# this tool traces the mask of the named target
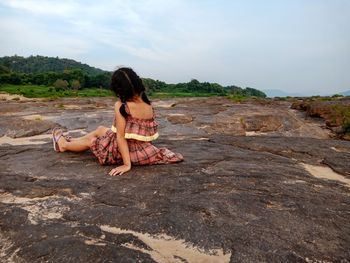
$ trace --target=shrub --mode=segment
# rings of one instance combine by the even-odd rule
[[[71,88],[75,90],[79,90],[81,88],[81,84],[80,84],[79,80],[72,80],[71,84]]]
[[[239,103],[244,101],[248,98],[246,96],[240,95],[228,95],[228,98],[233,101]]]
[[[344,129],[344,133],[350,133],[350,107],[346,105],[334,105],[333,108],[335,112],[336,117],[340,120],[340,124],[343,128]]]
[[[331,98],[344,97],[343,95],[339,94],[335,94],[331,96],[333,97]]]
[[[66,90],[68,87],[68,82],[66,80],[58,79],[54,82],[53,86],[57,89],[55,90],[59,91],[62,90]]]

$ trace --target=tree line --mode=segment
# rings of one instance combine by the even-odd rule
[[[55,87],[56,90],[69,89],[97,88],[108,89],[112,72],[105,71],[91,67],[85,64],[82,64],[73,60],[35,56],[27,58],[16,56],[4,57],[0,58],[0,84],[27,85],[39,85]],[[200,93],[213,94],[221,96],[228,95],[266,97],[265,93],[253,88],[243,88],[233,85],[224,87],[216,83],[203,82],[193,79],[189,82],[185,83],[169,84],[162,81],[147,78],[143,78],[143,83],[150,94],[158,92],[171,93],[179,92],[182,93]]]
[[[21,73],[4,71],[4,68],[0,69],[0,84],[27,85],[36,85],[53,86],[57,88],[77,88],[75,87],[84,88],[109,88],[109,83],[111,76],[111,72],[105,72],[101,74],[95,75],[89,75],[85,73],[79,69],[67,69],[62,72],[29,73]]]
[[[0,57],[0,65],[7,68],[13,72],[22,73],[35,73],[58,72],[62,72],[66,69],[79,69],[88,75],[96,75],[104,73],[105,71],[76,61],[71,59],[55,57],[39,56],[30,56],[26,58],[21,56],[13,55],[15,56],[10,56]]]
[[[187,83],[169,84],[158,80],[154,80],[149,78],[144,78],[143,82],[147,89],[150,93],[157,92],[166,92],[170,93],[175,92],[183,92],[181,93],[192,92],[197,93],[199,92],[211,94],[215,94],[220,96],[229,95],[234,95],[243,96],[250,97],[248,96],[262,97],[266,97],[265,93],[259,90],[250,87],[242,88],[234,85],[228,86],[222,86],[218,83],[200,82],[198,80],[194,79]]]

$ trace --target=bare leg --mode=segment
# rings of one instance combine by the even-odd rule
[[[61,138],[58,143],[59,144],[59,148],[61,152],[67,151],[78,152],[85,151],[89,149],[91,144],[91,140],[87,139],[77,139],[73,141],[69,142],[67,142],[65,138],[61,137]]]
[[[61,137],[58,142],[59,147],[61,152],[68,151],[79,152],[88,150],[90,147],[93,139],[97,137],[102,136],[106,133],[109,128],[103,126],[99,126],[97,129],[84,136],[75,139],[69,142],[67,142],[65,138]]]
[[[83,136],[79,137],[73,137],[69,139],[72,141],[84,139],[92,139],[94,137],[103,136],[109,128],[108,128],[104,126],[99,126],[97,129]]]

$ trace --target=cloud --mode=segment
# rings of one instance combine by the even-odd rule
[[[42,0],[1,0],[0,3],[7,6],[11,8],[25,11],[36,14],[43,15],[51,15],[68,16],[76,10],[77,6],[71,1],[56,1],[48,0],[50,1]]]
[[[91,47],[88,42],[82,40],[77,36],[57,33],[53,31],[49,31],[39,23],[31,20],[19,21],[16,19],[5,17],[0,17],[0,33],[5,36],[0,43],[0,55],[10,55],[14,54],[33,55],[37,54],[54,56],[71,57],[76,58],[79,54],[86,53]]]
[[[208,39],[200,32],[200,28],[191,28],[190,19],[198,19],[198,15],[193,12],[190,14],[184,14],[185,6],[185,2],[181,1],[177,1],[165,4],[161,1],[153,0],[144,1],[142,5],[139,1],[101,1],[97,4],[96,2],[73,1],[51,1],[31,0],[27,1],[11,0],[0,1],[9,7],[27,12],[31,14],[35,14],[44,15],[45,17],[32,26],[31,31],[35,34],[51,35],[51,27],[46,28],[46,34],[41,30],[37,33],[39,24],[45,19],[51,24],[54,23],[57,31],[65,32],[69,37],[76,35],[83,41],[88,41],[97,45],[101,44],[122,50],[132,56],[142,59],[152,61],[165,61],[173,59],[177,59],[179,55],[191,56],[203,51],[209,51],[209,44],[214,40]],[[64,17],[65,21],[60,21],[55,17]],[[158,16],[162,16],[163,21],[159,20]],[[182,17],[181,21],[178,21],[178,17]],[[55,23],[62,23],[61,27]],[[18,23],[22,23],[20,18]]]
[[[0,34],[6,36],[0,44],[0,53],[4,55],[19,54],[42,54],[74,58],[110,70],[117,64],[134,66],[141,74],[170,82],[187,81],[191,78],[197,78],[204,81],[213,81],[224,84],[234,84],[265,89],[317,89],[322,90],[337,89],[349,85],[350,79],[345,69],[350,67],[350,38],[346,32],[350,31],[350,23],[347,17],[350,7],[344,0],[335,0],[331,2],[323,0],[305,2],[297,0],[290,3],[270,1],[219,1],[195,0],[191,1],[179,0],[168,1],[154,0],[73,1],[65,0],[58,1],[26,0],[0,0]]]

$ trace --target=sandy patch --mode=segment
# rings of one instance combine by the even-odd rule
[[[15,146],[18,145],[34,145],[47,143],[50,139],[51,141],[51,134],[43,134],[39,135],[31,136],[29,137],[13,138],[6,136],[0,137],[0,145],[4,145],[7,144]]]
[[[88,239],[84,241],[84,244],[88,245],[99,246],[106,246],[106,243],[99,242],[99,240],[93,239]]]
[[[267,134],[268,133],[253,131],[246,131],[245,134],[245,136],[262,136]]]
[[[199,141],[209,141],[209,138],[204,137],[200,137],[198,138],[188,138],[188,140]]]
[[[200,141],[207,141],[210,139],[206,137],[199,137],[183,136],[170,136],[166,139],[169,140],[176,140],[174,141],[183,140]]]
[[[161,101],[153,101],[152,104],[153,106],[163,108],[170,108],[175,106],[176,105],[176,101],[174,100],[165,100]]]
[[[331,147],[331,149],[337,152],[344,153],[348,153],[350,152],[345,149],[333,147]]]
[[[21,262],[19,258],[18,259],[17,254],[20,250],[20,248],[14,249],[14,245],[9,238],[5,236],[0,232],[0,261],[2,262],[6,262],[10,263],[15,262]],[[12,254],[11,252],[12,250]]]
[[[32,114],[34,115],[27,115],[22,117],[23,119],[30,120],[46,120],[47,118],[41,115],[37,114]]]
[[[180,113],[171,113],[167,115],[170,116],[185,116],[186,118],[187,115]]]
[[[303,184],[307,182],[303,180],[286,180],[284,181],[283,182],[283,183],[288,184]]]
[[[37,204],[29,205],[22,207],[20,207],[28,212],[28,220],[29,220],[31,224],[36,225],[41,221],[45,221],[55,219],[59,219],[63,217],[63,213],[68,211],[70,210],[68,206],[63,206],[59,200],[51,201],[52,200],[43,202]]]
[[[82,109],[82,107],[78,105],[70,104],[63,104],[63,106],[59,106],[59,107],[63,107],[65,109],[74,109],[72,110],[78,109]]]
[[[10,193],[2,193],[4,194],[0,194],[0,201],[1,203],[10,204],[26,204],[32,202],[37,202],[44,201],[48,199],[53,197],[54,196],[37,197],[33,198],[29,198],[25,197],[15,196]]]
[[[0,146],[2,145],[6,145],[6,144],[14,146],[21,145],[36,145],[43,144],[47,143],[52,140],[52,135],[50,134],[39,134],[41,135],[37,135],[28,137],[13,138],[6,136],[0,137]],[[82,133],[82,137],[83,136],[88,133],[83,129],[78,129],[74,130],[71,130],[63,134],[68,134],[78,132]]]
[[[148,250],[144,248],[138,247],[133,244],[128,243],[124,244],[124,246],[131,249],[140,251],[148,254],[157,262],[167,262],[171,263],[176,262],[204,262],[219,263],[230,262],[231,253],[224,254],[224,252],[220,249],[211,250],[207,252],[189,243],[184,240],[177,240],[173,237],[169,236],[165,234],[153,235],[146,233],[142,233],[130,230],[126,230],[106,225],[101,225],[100,227],[103,231],[115,234],[132,234],[149,246],[153,250]]]
[[[319,166],[302,163],[301,164],[305,170],[311,174],[313,176],[317,178],[332,180],[338,181],[343,183],[348,187],[350,187],[350,179],[348,179],[341,175],[335,172],[330,168],[326,166]]]
[[[22,95],[4,93],[0,93],[0,100],[8,100],[6,101],[12,100],[29,101],[33,101],[34,99],[27,98]]]
[[[31,224],[36,225],[41,221],[43,221],[62,218],[64,212],[69,211],[70,208],[67,206],[62,204],[62,200],[70,200],[68,201],[80,200],[80,198],[74,197],[75,198],[70,198],[63,196],[56,196],[56,195],[41,197],[31,198],[15,196],[10,193],[0,194],[0,202],[6,204],[14,204],[28,212],[28,219]]]

